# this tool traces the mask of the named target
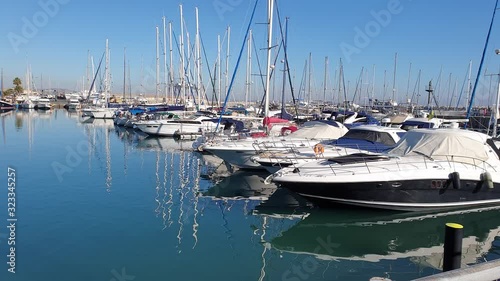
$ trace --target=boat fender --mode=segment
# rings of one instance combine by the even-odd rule
[[[489,172],[485,172],[480,175],[480,181],[481,181],[483,185],[485,185],[490,189],[494,188],[494,187],[491,175]]]
[[[461,188],[460,177],[460,176],[458,172],[454,172],[449,174],[449,178],[451,181],[454,189],[459,189]]]

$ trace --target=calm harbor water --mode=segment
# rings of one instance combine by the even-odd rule
[[[205,158],[196,152],[179,150],[190,147],[190,143],[164,138],[144,138],[130,130],[115,128],[111,120],[82,123],[78,113],[56,110],[51,112],[29,111],[10,112],[0,115],[0,203],[0,273],[0,280],[98,280],[107,281],[135,280],[139,281],[154,280],[367,280],[375,276],[401,280],[408,280],[440,272],[445,222],[455,222],[464,224],[464,263],[472,264],[500,258],[500,217],[497,209],[441,213],[432,215],[349,209],[317,210],[299,198],[275,186],[263,184],[266,174],[237,172],[227,178],[215,179],[207,177],[210,172]],[[8,272],[8,236],[12,234],[8,228],[7,190],[7,167],[16,169],[16,223],[15,236],[16,274]]]

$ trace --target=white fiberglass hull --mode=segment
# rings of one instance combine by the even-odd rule
[[[43,110],[48,110],[52,108],[52,107],[50,103],[38,103],[37,108]]]
[[[500,204],[500,173],[491,167],[483,169],[480,164],[476,165],[449,161],[433,161],[420,158],[389,158],[382,156],[377,160],[362,161],[343,165],[326,160],[308,163],[294,168],[285,168],[274,174],[273,181],[311,200],[367,207],[406,211],[451,209],[496,204]]]
[[[85,110],[85,113],[91,117],[92,117],[95,119],[113,119],[115,114],[114,110],[105,108],[96,108],[98,109],[93,109]]]
[[[264,169],[264,167],[257,163],[252,161],[252,157],[256,155],[256,150],[252,147],[242,147],[227,149],[213,149],[208,146],[202,149],[218,157],[233,166],[243,169]]]
[[[141,122],[138,122],[134,125],[138,126],[136,127],[145,133],[150,135],[163,136],[173,136],[177,134],[196,134],[200,133],[203,126],[200,124],[173,123],[153,121],[145,121]]]

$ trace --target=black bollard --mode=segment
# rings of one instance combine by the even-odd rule
[[[463,231],[463,226],[459,224],[455,223],[446,223],[445,236],[444,247],[444,251],[443,272],[444,272],[460,268],[461,266],[462,247]]]

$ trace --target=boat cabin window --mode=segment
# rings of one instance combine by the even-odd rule
[[[413,122],[411,123],[403,123],[401,127],[401,129],[408,131],[408,130],[424,128],[434,128],[434,123],[428,122],[429,123],[423,122],[413,123]]]

